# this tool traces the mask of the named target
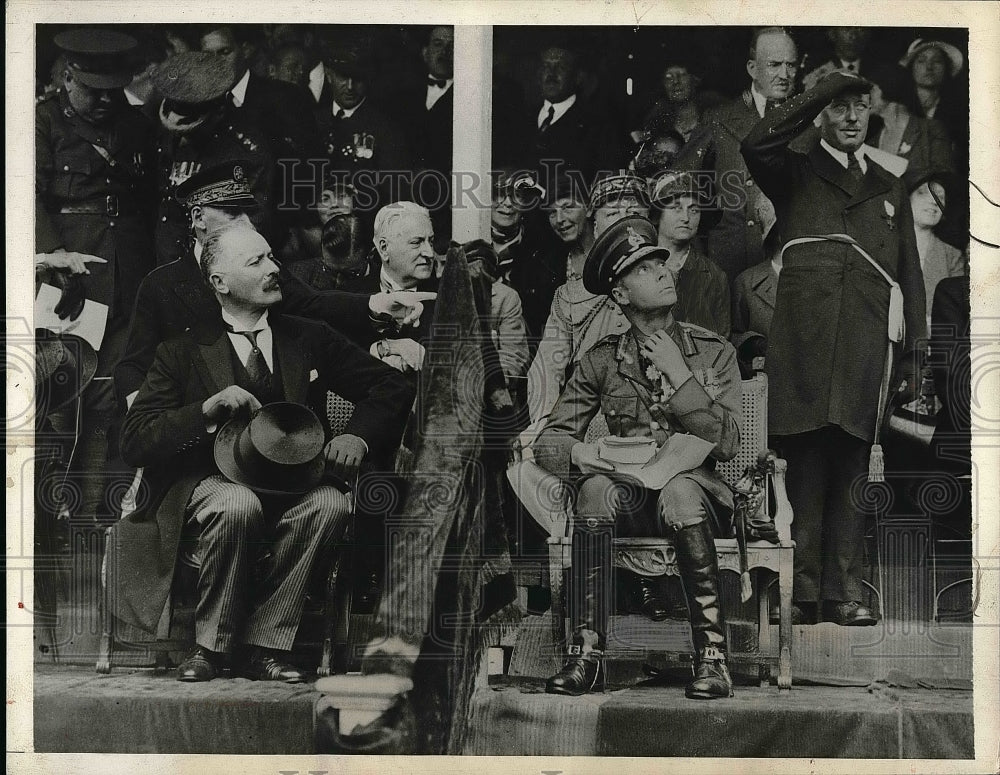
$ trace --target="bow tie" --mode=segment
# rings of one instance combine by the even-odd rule
[[[427,82],[428,86],[432,86],[440,89],[444,89],[447,85],[447,80],[443,79],[438,79],[431,76],[428,76]]]

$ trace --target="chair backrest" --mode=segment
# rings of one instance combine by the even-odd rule
[[[759,454],[767,448],[767,376],[760,372],[751,379],[741,381],[742,413],[742,420],[740,428],[740,446],[738,454],[732,460],[717,464],[716,469],[729,484],[735,484],[748,466],[755,465]],[[604,415],[598,412],[588,428],[584,440],[589,443],[608,435],[609,429]]]
[[[326,407],[328,422],[333,436],[339,435],[343,432],[352,416],[354,411],[355,405],[332,391],[328,391],[326,399]]]

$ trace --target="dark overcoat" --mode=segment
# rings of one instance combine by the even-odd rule
[[[767,367],[769,378],[769,431],[779,436],[801,433],[832,424],[869,443],[874,437],[888,342],[887,332],[890,285],[851,245],[826,241],[790,247],[784,253],[768,346]],[[844,234],[855,239],[902,288],[906,337],[894,353],[897,359],[910,353],[926,335],[924,288],[908,196],[900,180],[869,159],[861,183],[855,183],[837,160],[818,143],[806,155],[789,149],[788,144],[829,103],[839,87],[835,80],[825,79],[814,90],[795,97],[766,115],[754,128],[742,146],[747,165],[760,187],[773,201],[785,242],[807,235]]]

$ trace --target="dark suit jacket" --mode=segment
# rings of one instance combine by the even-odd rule
[[[938,467],[959,474],[969,474],[971,464],[971,396],[970,285],[969,275],[941,279],[936,287],[932,307],[928,363],[932,369],[936,394],[943,405],[938,415],[931,447],[933,458]]]
[[[310,93],[298,86],[275,79],[251,73],[242,106],[237,110],[249,112],[256,120],[273,146],[278,158],[308,159],[319,146],[314,114],[315,106]]]
[[[778,277],[769,259],[747,269],[738,276],[734,285],[731,341],[737,349],[746,341],[755,336],[767,338],[773,316],[777,289]]]
[[[550,250],[540,247],[525,233],[520,241],[504,251],[500,260],[509,258],[513,261],[505,281],[520,295],[530,348],[533,353],[544,333],[545,326],[556,290],[561,285],[566,282],[566,261],[565,250],[557,248]]]
[[[724,338],[728,338],[731,324],[731,308],[729,282],[724,272],[709,258],[702,252],[696,242],[691,242],[689,254],[677,278],[677,294],[678,300],[673,311],[675,319],[702,327],[712,331]]]
[[[541,161],[548,159],[562,159],[567,170],[581,170],[588,185],[599,170],[617,170],[624,162],[622,151],[608,122],[602,114],[578,95],[575,103],[543,133],[538,130],[537,117],[542,105],[534,105],[527,118],[529,129],[526,145],[528,156],[526,160],[529,168],[541,170]]]
[[[150,632],[154,631],[169,593],[187,503],[194,488],[206,476],[218,473],[213,454],[214,434],[207,431],[201,407],[206,399],[236,382],[233,366],[233,349],[220,315],[213,322],[160,345],[142,387],[122,426],[121,455],[130,465],[144,466],[148,491],[140,495],[140,508],[114,525],[108,555],[112,613],[124,621]],[[317,415],[325,419],[325,391],[331,390],[356,404],[355,411],[344,432],[362,437],[368,445],[370,458],[384,455],[398,444],[415,393],[400,373],[375,360],[323,324],[277,314],[270,315],[274,352],[286,400],[317,407]]]
[[[769,431],[776,435],[803,433],[831,423],[869,443],[874,439],[888,340],[887,334],[889,286],[881,274],[848,244],[825,241],[785,249],[768,345],[767,368],[769,379]],[[859,183],[854,183],[845,169],[819,144],[805,155],[788,149],[789,142],[826,106],[839,87],[838,79],[826,79],[812,91],[799,95],[768,114],[754,128],[742,145],[747,165],[760,187],[773,200],[785,242],[808,235],[846,234],[855,239],[900,286],[904,297],[905,341],[893,350],[901,365],[926,334],[924,289],[908,196],[901,181],[869,159],[867,172]]]
[[[156,269],[143,280],[138,290],[123,355],[114,370],[114,383],[117,396],[124,406],[125,397],[141,386],[152,363],[157,347],[166,340],[211,322],[218,316],[218,302],[203,280],[200,269],[192,253],[188,251],[183,257]],[[281,275],[283,300],[278,308],[301,316],[320,319],[366,348],[374,338],[368,310],[368,296],[334,291],[317,293],[283,269]]]

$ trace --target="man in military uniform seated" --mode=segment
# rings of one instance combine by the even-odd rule
[[[548,693],[579,695],[590,691],[600,681],[609,609],[610,547],[607,536],[612,527],[626,534],[671,537],[687,600],[696,654],[696,676],[686,689],[687,697],[707,699],[731,696],[733,686],[726,665],[726,632],[720,600],[714,537],[731,534],[733,502],[729,487],[713,472],[714,462],[732,459],[739,449],[740,383],[735,352],[728,342],[706,329],[673,320],[672,309],[677,299],[665,249],[656,245],[656,228],[644,218],[632,217],[617,221],[595,242],[584,268],[584,283],[593,292],[611,295],[632,325],[627,332],[603,339],[580,360],[533,449],[539,465],[572,482],[576,492],[571,610],[573,629],[570,655],[561,671],[546,683]],[[659,446],[676,434],[691,434],[714,444],[703,464],[672,477],[658,493],[623,479],[582,439],[597,412],[602,411],[615,436],[652,438]]]

